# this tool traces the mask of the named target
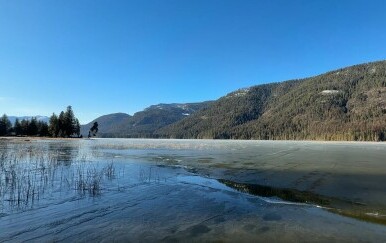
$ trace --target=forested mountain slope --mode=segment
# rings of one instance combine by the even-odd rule
[[[155,133],[160,137],[177,138],[204,138],[227,139],[307,139],[330,140],[350,140],[373,141],[385,140],[386,128],[386,61],[363,64],[337,70],[314,77],[277,83],[259,85],[233,92],[221,98],[210,106],[178,122],[162,128]]]
[[[87,136],[90,129],[93,126],[94,122],[98,122],[98,125],[99,133],[105,134],[109,133],[113,133],[117,130],[119,130],[123,123],[124,123],[131,118],[131,116],[125,113],[112,113],[114,114],[110,114],[99,117],[95,119],[91,122],[87,124],[81,126],[81,133],[83,136]]]
[[[136,137],[153,138],[159,136],[153,132],[159,129],[176,122],[195,113],[197,111],[208,106],[213,102],[209,101],[205,101],[207,102],[179,104],[176,103],[172,104],[163,104],[153,105],[142,111],[136,113],[132,116],[122,113],[109,114],[98,118],[87,124],[82,126],[82,134],[84,135],[88,134],[88,131],[94,122],[98,122],[99,126],[99,137],[127,137],[136,138]]]

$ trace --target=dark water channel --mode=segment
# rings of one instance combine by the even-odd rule
[[[42,241],[87,242],[152,242],[156,241],[177,242],[202,241],[247,242],[335,242],[386,242],[386,228],[384,224],[385,204],[385,145],[377,144],[235,141],[102,139],[90,140],[39,140],[9,139],[0,141],[0,242]]]

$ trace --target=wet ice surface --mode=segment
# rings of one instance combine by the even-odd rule
[[[264,184],[308,190],[332,196],[349,200],[350,195],[338,186],[342,184],[348,190],[353,190],[359,186],[358,192],[351,198],[366,203],[371,199],[371,210],[383,209],[384,186],[375,186],[384,182],[383,173],[386,146],[382,144],[347,144],[275,142],[160,140],[125,140],[100,139],[92,140],[59,141],[55,140],[11,141],[0,141],[1,150],[16,153],[20,159],[31,162],[36,158],[49,160],[48,154],[52,155],[55,167],[47,174],[49,164],[45,165],[43,177],[33,180],[35,187],[41,186],[38,199],[18,202],[9,200],[10,191],[4,190],[6,177],[2,177],[0,212],[0,241],[108,241],[239,241],[337,241],[341,242],[364,241],[380,242],[386,240],[386,229],[384,225],[370,223],[339,215],[309,204],[284,201],[277,197],[262,197],[241,192],[227,186],[215,179],[230,179],[234,182]],[[100,187],[98,191],[80,190],[77,174],[80,170],[101,172]],[[352,176],[362,176],[373,180],[358,182],[353,180]],[[114,168],[113,176],[108,174],[107,166],[113,162]],[[332,192],[327,191],[337,180],[341,180]],[[361,190],[362,183],[367,189],[367,197],[359,197],[366,192]],[[45,184],[45,174],[49,182]]]

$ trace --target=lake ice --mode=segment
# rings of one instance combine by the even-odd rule
[[[0,241],[114,241],[286,241],[338,241],[342,242],[363,241],[381,242],[386,240],[386,227],[384,223],[386,187],[386,145],[382,143],[347,143],[251,141],[177,140],[117,139],[71,140],[43,140],[5,139],[0,141]],[[266,194],[261,196],[261,187]],[[318,205],[319,200],[327,205]]]

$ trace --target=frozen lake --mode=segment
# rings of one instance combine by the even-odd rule
[[[0,241],[62,241],[66,242],[81,241],[135,241],[201,241],[248,242],[255,241],[296,242],[308,241],[324,242],[329,241],[349,242],[362,241],[379,242],[386,241],[386,143],[340,143],[277,141],[162,140],[132,139],[54,140],[0,139]]]

